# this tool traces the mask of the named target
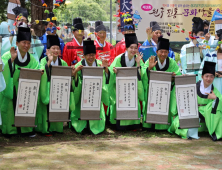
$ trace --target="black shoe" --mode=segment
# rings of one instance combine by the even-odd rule
[[[213,133],[211,137],[213,141],[217,141],[217,138],[215,133]]]

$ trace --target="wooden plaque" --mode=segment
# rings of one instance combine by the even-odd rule
[[[41,77],[41,70],[35,70],[31,69],[21,68],[20,71],[19,83],[17,96],[17,100],[15,114],[15,124],[14,122],[15,127],[35,127],[35,121],[37,105],[38,96]]]
[[[70,122],[69,113],[70,96],[71,80],[72,71],[71,67],[59,66],[52,66],[51,81],[50,94],[49,113],[49,122]]]
[[[172,73],[170,72],[154,71],[150,71],[149,91],[148,97],[147,110],[147,114],[146,123],[163,124],[169,124],[168,121],[169,107],[170,101],[171,87],[171,83]]]
[[[121,67],[119,68],[115,68],[119,71],[117,71],[116,80],[116,120],[137,120],[141,118],[138,118],[138,96],[137,77],[137,67],[131,67],[129,68],[125,67]]]
[[[196,128],[200,127],[199,122],[199,118],[198,105],[197,98],[196,79],[196,75],[187,75],[185,76],[176,76],[175,79],[176,91],[177,107],[179,118],[180,127],[181,129],[186,128]]]
[[[82,84],[81,104],[81,108],[80,119],[83,120],[101,120],[100,115],[102,91],[103,79],[103,68],[101,67],[84,67],[82,70],[83,79]]]

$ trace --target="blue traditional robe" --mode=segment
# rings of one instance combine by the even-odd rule
[[[154,46],[153,48],[141,48],[140,46],[139,51],[140,52],[144,53],[143,54],[143,59],[145,63],[151,56],[155,56],[157,55],[156,52],[157,48],[151,41],[153,47]],[[169,57],[175,60],[175,55],[171,48],[169,50],[168,58]],[[141,45],[144,46],[150,46],[150,42],[147,40]]]

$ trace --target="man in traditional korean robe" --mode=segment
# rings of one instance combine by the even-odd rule
[[[124,30],[123,35],[126,34],[136,33],[135,32],[135,25],[133,23],[133,19],[131,18],[127,18],[129,19],[125,19],[124,22]],[[116,44],[115,49],[115,57],[123,53],[125,53],[126,49],[125,43],[125,39],[124,37],[121,41]],[[138,43],[139,48],[142,45]]]
[[[51,66],[68,66],[66,62],[63,60],[59,58],[60,50],[60,41],[58,36],[56,35],[47,35],[47,49],[46,51],[47,57],[43,58],[40,63],[40,69],[44,70],[44,72],[41,78],[40,90],[39,94],[40,96],[39,98],[37,111],[36,118],[36,122],[37,128],[35,128],[36,131],[46,135],[46,136],[50,136],[55,132],[62,133],[63,131],[63,122],[48,122],[49,108],[50,97],[51,73]],[[70,110],[73,111],[74,109],[74,97],[73,90],[71,87],[70,98]]]
[[[78,18],[74,18],[73,23],[73,40],[70,42],[66,43],[65,47],[64,48],[63,55],[63,59],[68,65],[69,66],[77,64],[77,63],[83,59],[83,45],[84,29],[82,21],[82,19],[77,17]]]
[[[133,34],[125,34],[125,41],[126,51],[115,58],[115,59],[109,68],[111,73],[110,80],[110,89],[109,87],[110,95],[110,123],[114,125],[115,125],[117,130],[135,130],[140,128],[140,119],[138,120],[115,120],[116,118],[116,74],[117,72],[116,67],[138,67],[138,118],[142,117],[141,116],[141,108],[139,102],[144,100],[144,92],[143,85],[141,79],[140,73],[140,69],[144,64],[142,60],[142,56],[138,54],[138,41],[135,33],[131,33]]]
[[[202,80],[196,83],[197,90],[197,94],[198,106],[199,115],[201,120],[205,120],[206,126],[210,135],[211,136],[213,141],[214,141],[218,140],[222,138],[222,96],[218,90],[214,87],[212,83],[213,83],[215,76],[215,67],[216,63],[212,62],[205,61],[202,74]],[[168,131],[172,133],[175,133],[183,138],[193,138],[198,139],[198,128],[186,129],[178,129],[179,125],[179,119],[177,115]]]
[[[115,57],[115,49],[112,45],[112,44],[106,41],[106,27],[104,26],[102,21],[96,21],[95,24],[95,30],[96,38],[94,42],[97,49],[96,52],[96,59],[100,60],[103,59],[107,59],[108,61],[108,62],[110,66]]]
[[[203,39],[202,39],[204,35],[204,28],[203,21],[202,19],[198,17],[195,17],[191,20],[193,21],[192,36],[191,34],[192,39],[189,44],[185,44],[181,49],[181,53],[180,55],[182,70],[182,74],[198,74],[198,72],[199,70],[192,71],[194,70],[188,71],[187,70],[187,59],[186,48],[191,47],[195,47],[195,46],[200,48],[200,57],[203,58],[203,51],[202,53],[203,47],[204,47],[202,43]],[[197,82],[199,79],[197,75],[196,80]],[[200,38],[195,38],[195,36],[197,36]]]
[[[33,136],[33,128],[29,127],[24,127],[18,128],[11,126],[14,124],[15,114],[15,110],[17,97],[18,83],[20,72],[19,68],[38,69],[39,67],[39,63],[35,59],[32,54],[28,52],[31,46],[31,33],[29,28],[18,27],[17,41],[16,44],[17,48],[16,51],[14,47],[11,47],[10,51],[6,52],[2,57],[2,60],[4,64],[4,69],[3,74],[6,84],[6,88],[0,94],[0,100],[1,98],[0,106],[2,118],[2,124],[1,129],[3,134],[8,135],[6,134],[10,135],[20,133],[25,133],[30,135]]]
[[[75,109],[71,114],[71,124],[74,129],[77,133],[80,133],[88,129],[89,130],[94,134],[98,134],[104,131],[105,129],[105,125],[106,119],[103,104],[108,105],[109,103],[109,99],[108,86],[110,74],[108,68],[108,61],[103,59],[101,63],[101,61],[96,59],[96,48],[93,41],[83,41],[84,59],[79,62],[75,65],[75,69],[74,73],[75,79],[75,89],[74,93],[75,101]],[[81,104],[82,83],[82,76],[83,76],[81,71],[83,67],[90,67],[104,67],[103,79],[102,90],[101,103],[100,112],[100,116],[101,120],[90,120],[88,121],[84,120],[80,120]]]
[[[17,6],[17,7],[13,9],[14,14],[15,12],[16,17],[19,16],[20,16],[18,20],[16,21],[16,25],[15,30],[12,30],[11,32],[11,36],[10,36],[3,38],[2,43],[2,49],[1,53],[2,55],[7,52],[12,48],[10,47],[15,47],[16,49],[16,41],[17,37],[16,35],[18,31],[18,27],[27,27],[28,21],[28,13],[27,9],[20,7]],[[33,47],[30,47],[29,53],[31,53],[34,58],[37,60],[35,61],[39,61],[40,58],[44,47],[43,46],[40,40],[37,38],[33,29],[31,29],[31,33],[32,37],[31,39],[31,43]]]
[[[159,36],[160,37],[162,37],[162,31],[160,27],[156,21],[152,21],[151,23],[150,21],[150,27],[146,29],[147,37],[146,41],[141,45],[143,46],[147,46],[147,48],[140,47],[138,51],[143,53],[143,59],[145,63],[151,56],[156,56],[157,46]],[[169,57],[175,60],[175,55],[171,48],[169,48],[169,50],[168,57]],[[149,46],[153,46],[154,47],[149,47]]]
[[[169,57],[168,58],[169,48],[170,44],[168,39],[160,38],[158,40],[157,49],[156,54],[157,52],[157,56],[151,56],[146,62],[143,68],[142,69],[142,82],[143,80],[145,102],[143,103],[144,107],[143,116],[143,127],[144,129],[148,128],[152,128],[153,131],[155,127],[155,129],[158,130],[167,130],[169,127],[169,125],[155,124],[153,124],[145,123],[147,114],[147,108],[149,84],[148,85],[149,81],[148,75],[149,77],[149,71],[152,70],[157,71],[172,72],[172,76],[179,75],[181,75],[179,66],[177,64],[175,60]],[[171,123],[173,115],[177,113],[176,101],[175,86],[174,82],[172,79],[171,89],[170,102],[169,111],[168,122]]]
[[[44,35],[39,38],[41,41],[41,42],[44,46],[43,52],[41,56],[40,60],[45,57],[46,57],[47,41],[47,35],[57,35],[57,26],[56,28],[57,23],[56,18],[52,12],[51,11],[48,15],[47,13],[47,19],[48,21],[43,22],[45,23],[45,27],[46,31]],[[60,38],[59,37],[60,44],[60,48],[61,54],[59,54],[62,59],[62,55],[63,51],[65,45],[62,39]]]

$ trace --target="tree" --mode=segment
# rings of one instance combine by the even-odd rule
[[[37,0],[30,0],[31,4],[31,23],[35,22],[35,20],[46,20],[46,14],[44,13],[45,9],[46,8],[42,7],[42,2]],[[42,36],[44,33],[45,32],[44,28],[44,24],[45,23],[41,22],[40,23],[35,25],[35,24],[32,26],[34,29],[37,36]],[[49,10],[51,12],[53,8],[53,0],[44,0],[48,7],[47,10]]]

